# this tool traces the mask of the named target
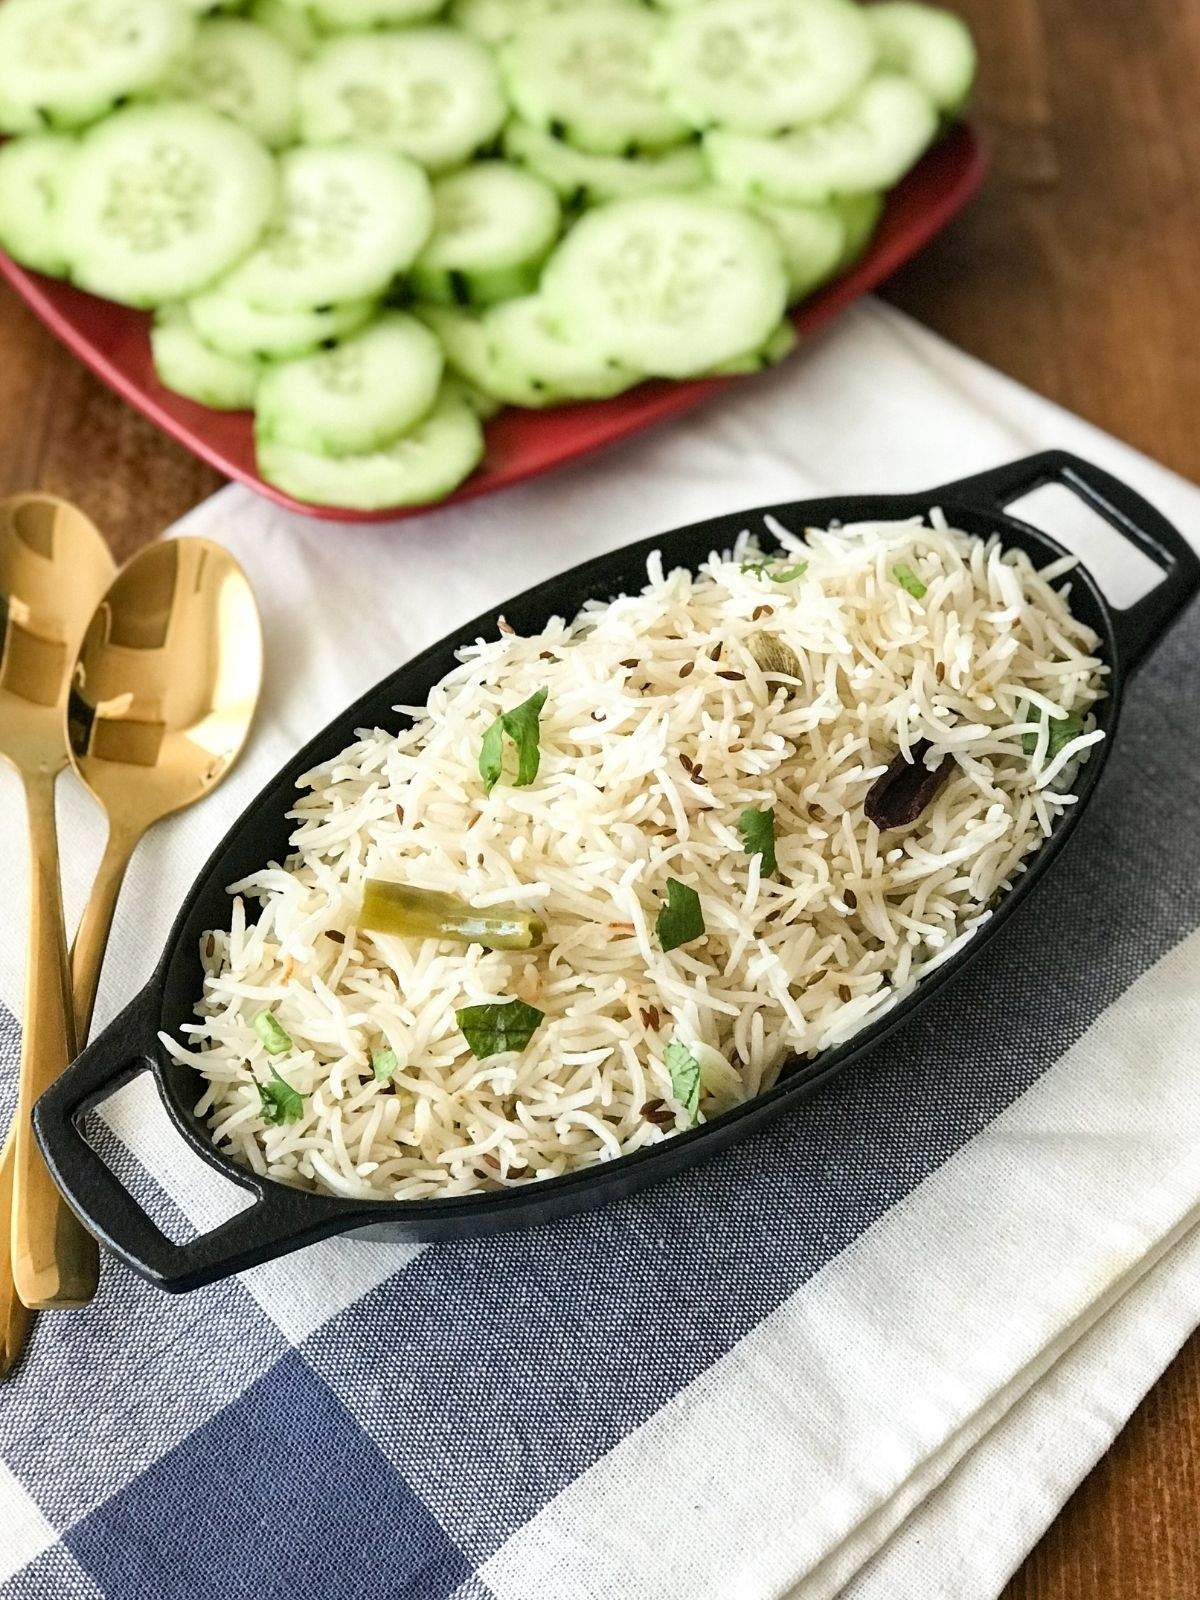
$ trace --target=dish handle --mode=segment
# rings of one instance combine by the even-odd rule
[[[138,1073],[154,1066],[158,997],[152,984],[145,988],[39,1099],[33,1111],[34,1130],[51,1175],[81,1222],[131,1268],[163,1289],[174,1292],[191,1290],[367,1220],[369,1208],[277,1184],[248,1171],[234,1180],[255,1195],[255,1202],[207,1233],[177,1244],[166,1236],[121,1183],[85,1137],[81,1126],[88,1110]],[[224,1163],[218,1169],[230,1176]]]
[[[1159,567],[1165,576],[1152,590],[1126,609],[1110,605],[1121,668],[1129,672],[1137,667],[1200,588],[1200,556],[1168,520],[1131,487],[1083,459],[1063,451],[1045,451],[953,483],[940,490],[949,499],[1003,511],[1018,498],[1052,482],[1068,488]]]

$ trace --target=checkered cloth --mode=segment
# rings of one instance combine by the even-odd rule
[[[166,1297],[110,1262],[91,1308],[41,1317],[25,1366],[0,1394],[0,1600],[294,1600],[817,1600],[844,1592],[861,1600],[979,1600],[994,1593],[1192,1326],[1200,1283],[1198,1090],[1188,1063],[1200,1023],[1200,616],[1193,611],[1134,683],[1108,774],[1062,867],[959,985],[814,1101],[707,1165],[597,1214],[501,1238],[424,1248],[336,1239],[183,1298]],[[599,549],[719,510],[826,491],[922,487],[1051,443],[1075,449],[1128,478],[1184,527],[1197,525],[1200,493],[942,345],[894,313],[865,305],[797,361],[662,432],[528,488],[392,530],[318,528],[228,489],[184,524],[233,546],[263,603],[271,671],[255,748],[223,792],[147,840],[123,898],[100,1007],[102,1022],[144,979],[196,862],[284,754],[382,671],[487,604]],[[111,1160],[173,1237],[211,1226],[245,1200],[179,1145],[144,1078],[107,1102],[102,1133]],[[68,900],[77,907],[99,844],[96,818],[64,784],[62,825]],[[1091,528],[1082,535],[1109,590],[1137,580],[1129,553],[1105,554]],[[1077,512],[1047,493],[1035,515],[1070,541]],[[0,955],[0,994],[17,994],[17,918]],[[1,1013],[0,1069],[11,1093],[18,1032]],[[0,838],[0,870],[16,881],[21,840],[13,827]]]

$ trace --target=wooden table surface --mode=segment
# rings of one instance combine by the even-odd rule
[[[1200,5],[1170,0],[956,0],[980,41],[983,64],[976,110],[996,149],[993,175],[983,197],[927,254],[890,285],[886,296],[961,346],[1194,479],[1200,479],[1200,50]],[[1200,1334],[1194,1337],[1013,1580],[1004,1600],[1192,1600],[1200,1595]],[[117,400],[56,344],[6,290],[0,290],[0,492],[40,485],[78,501],[126,554],[218,486],[220,479]]]

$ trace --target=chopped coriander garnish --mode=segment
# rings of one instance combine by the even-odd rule
[[[698,938],[705,933],[705,924],[699,897],[695,890],[670,877],[667,881],[668,903],[659,912],[656,922],[656,931],[661,948],[666,952]]]
[[[748,809],[742,812],[738,825],[747,855],[761,855],[761,870],[764,875],[773,876],[777,871],[777,861],[775,849],[775,811],[771,808],[763,811]]]
[[[538,773],[540,762],[540,712],[547,698],[548,689],[542,688],[513,710],[501,713],[486,731],[481,745],[478,766],[486,792],[490,793],[502,776],[503,762],[503,741],[506,734],[516,746],[518,763],[514,786],[523,787],[532,784]]]
[[[1056,758],[1063,748],[1083,731],[1082,719],[1075,713],[1070,713],[1062,717],[1051,719],[1049,725],[1046,761],[1051,761]],[[1035,723],[1022,735],[1022,747],[1025,754],[1031,757],[1036,751],[1039,725]]]
[[[376,1081],[388,1083],[398,1069],[398,1059],[396,1053],[389,1048],[373,1049],[371,1056],[373,1075]]]
[[[255,1016],[253,1024],[256,1033],[269,1053],[280,1054],[293,1048],[293,1040],[279,1023],[271,1011],[264,1009]]]
[[[673,1040],[667,1047],[665,1053],[665,1063],[670,1074],[673,1092],[676,1098],[683,1106],[691,1121],[695,1121],[699,1103],[700,1085],[700,1066],[694,1055],[683,1044]]]
[[[271,1076],[266,1083],[256,1080],[256,1084],[260,1097],[263,1120],[272,1125],[298,1121],[303,1113],[303,1097],[278,1072],[272,1063],[269,1068]]]
[[[489,1003],[461,1008],[456,1011],[456,1020],[473,1055],[480,1060],[504,1052],[524,1050],[546,1014],[520,1000],[513,1000],[505,1003]]]
[[[741,563],[741,572],[768,578],[773,582],[779,584],[791,581],[803,575],[808,565],[808,561],[800,561],[778,572],[773,570],[779,558],[751,559]]]
[[[923,599],[927,592],[927,587],[917,576],[911,567],[905,564],[899,564],[892,568],[892,574],[896,581],[914,598],[918,600]]]

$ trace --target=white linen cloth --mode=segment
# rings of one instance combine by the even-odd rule
[[[675,1397],[567,1485],[478,1569],[498,1600],[704,1596],[814,1600],[845,1592],[856,1600],[979,1600],[997,1592],[1200,1318],[1200,1093],[1191,1044],[1200,1032],[1200,933],[1191,933],[1147,969],[1035,1083]],[[1127,479],[1191,536],[1200,525],[1200,490],[960,353],[879,302],[864,302],[782,368],[730,390],[692,414],[521,488],[389,526],[328,525],[290,515],[237,486],[222,491],[172,529],[222,541],[244,565],[262,606],[268,669],[256,732],[236,772],[213,799],[156,829],[139,850],[118,910],[95,1024],[99,1029],[148,976],[186,886],[224,829],[297,746],[386,671],[487,606],[599,551],[722,511],[821,494],[922,489],[1045,447],[1066,447]],[[323,1287],[269,1265],[244,1276],[251,1293],[295,1340],[411,1258],[403,1248],[335,1241],[319,1246]],[[138,1083],[113,1102],[112,1118],[191,1220],[207,1227],[221,1214],[211,1172],[178,1160],[170,1132],[144,1126],[153,1092]],[[68,919],[78,914],[103,837],[91,800],[64,780],[59,794]],[[718,1462],[721,1496],[691,1530],[686,1568],[659,1537],[664,1516],[711,1495]],[[0,942],[0,997],[19,1010],[20,951],[14,938]],[[0,873],[20,900],[22,831],[0,833]],[[1128,589],[1134,562],[1118,553],[1092,562],[1109,591]],[[774,1530],[761,1549],[738,1546],[750,1502]],[[1049,495],[1039,519],[1071,543],[1063,506]],[[7,781],[0,804],[18,804]]]

